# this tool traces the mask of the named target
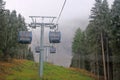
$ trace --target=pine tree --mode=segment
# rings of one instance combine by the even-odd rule
[[[79,27],[76,31],[76,32],[75,36],[73,40],[72,47],[73,57],[71,66],[73,67],[84,68],[85,68],[85,55],[86,54],[85,50],[86,52],[85,47],[86,47],[85,42],[85,36],[84,31],[83,33]]]
[[[5,2],[2,0],[0,0],[0,10],[3,9],[4,9]]]
[[[97,51],[94,50],[95,53],[96,51],[95,56],[96,54],[95,60],[96,61],[96,59],[98,59],[100,60],[97,62],[94,63],[96,64],[97,63],[99,62],[100,63],[103,63],[101,62],[100,62],[101,60],[102,59],[103,61],[104,76],[105,80],[107,80],[107,76],[105,75],[107,75],[106,70],[107,72],[106,67],[106,57],[107,59],[106,54],[106,46],[105,48],[106,43],[105,40],[106,36],[104,35],[108,35],[109,29],[108,31],[110,21],[109,10],[107,0],[104,0],[103,2],[100,0],[94,0],[96,1],[95,5],[92,9],[91,11],[92,11],[91,17],[90,24],[92,24],[91,28],[88,29],[93,29],[91,30],[95,32],[94,33],[89,35],[91,35],[91,38],[93,34],[93,38],[90,40],[93,41],[93,46],[94,44],[97,49]],[[100,73],[101,75],[102,73],[98,71],[100,69],[97,69],[97,75],[98,74]],[[103,57],[101,58],[99,58],[101,55]]]
[[[2,38],[1,39],[2,35],[2,25],[3,21],[2,21],[4,17],[3,18],[4,10],[4,5],[2,0],[0,0],[0,42],[1,45]],[[2,47],[0,44],[0,57],[3,55],[1,48]]]
[[[0,0],[0,35],[1,39],[0,37],[0,43],[3,43],[1,42],[2,38],[2,31],[4,23],[3,18],[4,20],[4,4],[3,0]],[[0,49],[2,47],[0,44]]]
[[[111,46],[113,55],[114,65],[114,80],[116,80],[120,78],[120,73],[119,75],[120,71],[120,0],[115,0],[111,10],[111,17],[112,21],[111,28]]]
[[[5,2],[2,0],[0,0],[0,48],[1,52],[0,53],[1,54],[0,58],[3,54],[2,50],[3,46],[2,43],[3,45],[3,34],[4,36],[3,31],[5,23],[4,20],[5,12],[4,5],[5,7]]]

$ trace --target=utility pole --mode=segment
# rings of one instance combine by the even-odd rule
[[[48,23],[44,23],[44,20],[47,19],[52,19],[52,21],[57,17],[47,16],[29,16],[33,21],[34,22],[30,24],[30,27],[36,28],[37,27],[41,27],[40,36],[40,48],[39,61],[39,74],[42,79],[43,75],[43,69],[44,55],[44,27],[50,27],[50,29],[54,29],[56,27],[54,23],[50,22]],[[36,19],[42,19],[42,22],[36,23]]]

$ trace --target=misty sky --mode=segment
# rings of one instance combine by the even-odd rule
[[[6,8],[12,10],[16,10],[16,11],[24,16],[27,22],[30,22],[29,16],[55,16],[57,17],[60,11],[63,4],[64,0],[5,0],[6,2]],[[90,14],[90,10],[93,5],[95,1],[93,0],[67,0],[66,5],[62,14],[61,18],[64,18],[64,20],[67,19],[74,19],[72,20],[76,19],[74,20],[78,19],[78,20],[82,18],[83,19],[88,19],[88,18]],[[111,4],[113,1],[114,0],[109,0],[107,1]]]
[[[70,61],[72,56],[71,57],[72,52],[71,49],[72,41],[74,36],[75,30],[79,27],[84,30],[87,26],[88,25],[89,17],[91,12],[90,11],[91,9],[94,5],[95,1],[93,0],[67,0],[66,4],[60,19],[59,24],[59,28],[62,34],[62,40],[60,44],[56,45],[57,49],[57,53],[54,55],[49,55],[49,61],[52,62],[54,61],[54,63],[60,65],[68,67],[70,65]],[[28,17],[31,16],[53,16],[58,17],[59,14],[63,4],[64,0],[5,0],[6,2],[6,9],[15,10],[23,16],[25,17],[26,23],[30,23],[31,21],[32,20]],[[39,33],[39,29],[37,29],[33,31],[33,40],[32,45],[33,49],[38,44],[35,37],[37,37],[37,41],[39,41],[39,36],[41,36],[37,33]],[[45,43],[48,43],[48,33],[46,30],[45,39]],[[109,4],[112,4],[113,0],[108,0]],[[38,54],[35,54],[37,61],[38,59]]]

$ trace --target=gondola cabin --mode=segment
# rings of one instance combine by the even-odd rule
[[[49,42],[52,43],[60,43],[61,39],[61,33],[56,31],[54,32],[50,31],[49,34]]]
[[[40,53],[40,46],[36,46],[35,48],[35,52],[38,53]]]
[[[32,32],[30,31],[19,31],[18,36],[18,42],[24,44],[31,44],[32,38]]]
[[[56,48],[52,46],[51,48],[50,46],[50,53],[56,53]]]

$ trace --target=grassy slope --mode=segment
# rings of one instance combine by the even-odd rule
[[[0,62],[0,80],[40,80],[39,76],[38,75],[38,64],[35,63],[31,61],[23,60],[15,60],[11,63],[6,63]],[[45,63],[44,66],[44,75],[43,80],[95,80],[94,78],[88,77],[88,75],[91,76],[91,74],[83,70],[76,69],[72,68],[68,68],[70,69],[62,67],[53,65],[48,63]]]

